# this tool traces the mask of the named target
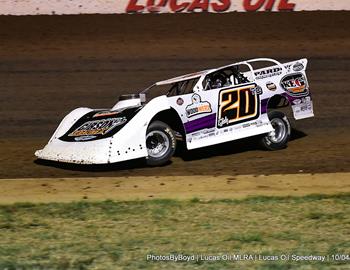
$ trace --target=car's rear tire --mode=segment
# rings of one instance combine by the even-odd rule
[[[274,129],[275,130],[263,136],[260,141],[260,144],[264,149],[272,151],[274,150],[278,150],[286,148],[290,137],[291,131],[291,126],[289,121],[287,117],[284,113],[277,111],[273,111],[268,113],[268,116],[272,125]]]
[[[166,124],[160,121],[153,121],[149,126],[146,133],[146,145],[148,153],[148,157],[147,157],[146,161],[149,166],[160,166],[166,164],[170,160],[174,153],[176,149],[176,139],[174,131]]]

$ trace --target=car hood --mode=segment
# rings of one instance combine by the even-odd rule
[[[69,142],[75,142],[92,141],[106,138],[111,137],[115,134],[126,125],[126,123],[132,119],[140,110],[143,106],[137,106],[135,107],[124,108],[121,110],[94,110],[89,112],[84,115],[73,124],[63,136],[59,137],[59,140]]]

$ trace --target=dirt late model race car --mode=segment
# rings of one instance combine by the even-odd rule
[[[138,94],[120,96],[118,102],[110,109],[96,110],[88,108],[78,108],[69,113],[62,121],[45,147],[35,152],[37,158],[62,162],[86,164],[107,164],[144,157],[149,165],[161,165],[166,163],[174,154],[178,139],[182,139],[189,150],[257,135],[262,146],[269,150],[283,149],[290,138],[291,128],[288,118],[279,108],[291,106],[295,120],[314,116],[312,101],[306,76],[307,58],[283,64],[270,58],[259,58],[232,64],[218,68],[206,70],[158,82]],[[269,65],[256,68],[261,62]]]

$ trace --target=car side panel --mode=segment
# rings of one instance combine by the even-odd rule
[[[186,134],[186,143],[188,149],[193,149],[247,137],[272,131],[272,127],[269,122],[266,112],[261,115],[260,97],[261,93],[256,93],[252,94],[257,86],[254,82],[243,85],[226,87],[204,91],[199,91],[195,93],[169,98],[169,102],[174,109],[178,112],[183,122]]]

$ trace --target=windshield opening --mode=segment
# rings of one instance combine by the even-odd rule
[[[163,95],[167,95],[165,96],[169,97],[188,94],[193,92],[194,87],[198,81],[200,79],[198,78],[193,78],[195,79],[186,80],[173,83],[170,84],[158,85],[155,84],[141,92],[142,93],[146,95],[146,100],[147,102],[154,98]]]

